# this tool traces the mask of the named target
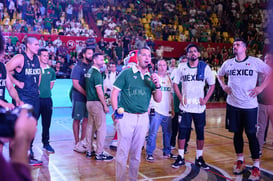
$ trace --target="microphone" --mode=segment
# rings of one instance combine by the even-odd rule
[[[150,73],[151,74],[155,73],[154,72],[151,64],[148,64],[148,69]]]

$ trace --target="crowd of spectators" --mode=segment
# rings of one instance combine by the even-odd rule
[[[1,28],[3,32],[12,32],[29,33],[33,34],[37,33],[42,34],[54,34],[72,36],[77,36],[96,37],[96,35],[92,28],[89,28],[83,17],[87,10],[83,8],[88,2],[83,0],[75,1],[74,2],[67,0],[55,0],[51,1],[45,0],[8,0],[4,2],[6,3],[0,2],[0,10]]]
[[[222,48],[208,45],[206,48],[201,43],[231,43],[234,36],[240,36],[248,40],[250,48],[249,54],[260,57],[262,56],[264,46],[268,41],[264,34],[264,30],[267,25],[268,15],[266,12],[266,2],[262,0],[256,2],[232,0],[233,1],[223,0],[192,0],[172,1],[162,0],[158,1],[146,0],[134,1],[130,0],[126,1],[117,0],[101,1],[79,0],[80,1],[60,0],[54,0],[50,1],[46,0],[8,0],[3,3],[0,2],[0,9],[1,25],[4,32],[11,32],[6,45],[6,54],[3,61],[8,61],[12,56],[24,50],[25,46],[13,33],[18,32],[65,35],[70,36],[85,36],[89,37],[86,42],[82,41],[78,42],[75,50],[69,50],[63,43],[59,37],[53,41],[49,37],[46,41],[42,35],[40,41],[40,47],[46,47],[50,53],[50,58],[53,66],[57,72],[57,76],[65,78],[69,77],[70,72],[73,65],[79,58],[80,51],[86,46],[90,46],[95,50],[104,52],[106,62],[121,63],[123,58],[128,54],[130,50],[149,45],[155,57],[160,58],[164,57],[163,52],[163,47],[159,46],[156,51],[153,40],[185,41],[199,42],[201,49],[201,58],[206,61],[212,66],[216,68],[222,64],[222,62],[232,55],[232,50],[226,47]],[[90,14],[94,18],[97,25],[103,36],[98,43],[95,39],[96,35],[86,22],[83,17],[89,18]],[[114,42],[106,42],[103,38],[115,38]]]

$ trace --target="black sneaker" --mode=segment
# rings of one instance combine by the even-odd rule
[[[29,165],[34,166],[41,166],[43,163],[43,161],[35,159],[30,157],[29,160]]]
[[[153,155],[147,155],[146,160],[149,161],[154,161],[154,159]]]
[[[43,148],[43,150],[47,151],[49,153],[55,153],[55,150],[50,146],[52,145],[47,144],[49,145],[44,145]]]
[[[195,165],[196,165],[200,167],[201,167],[206,170],[210,169],[210,168],[205,162],[202,156],[199,157],[199,158],[195,160]]]
[[[96,152],[94,151],[91,152],[87,151],[86,154],[87,159],[88,158],[95,157],[96,156]]]
[[[172,165],[173,168],[178,168],[183,165],[185,165],[185,161],[184,158],[182,158],[179,154],[176,160]]]
[[[97,154],[95,158],[95,160],[108,161],[114,160],[113,159],[114,157],[104,152],[100,153],[102,154]]]

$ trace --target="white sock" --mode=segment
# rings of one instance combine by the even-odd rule
[[[203,150],[196,150],[196,159],[197,159],[201,156],[203,155]]]
[[[254,161],[253,166],[258,167],[256,168],[260,168],[260,161],[258,160],[256,161]]]
[[[184,157],[184,149],[178,149],[178,153],[183,159]]]
[[[244,161],[244,156],[237,156],[237,160]]]

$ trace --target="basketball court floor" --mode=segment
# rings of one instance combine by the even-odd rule
[[[246,180],[250,173],[247,169],[243,175],[236,176],[232,172],[233,164],[236,158],[233,146],[233,135],[225,129],[225,109],[223,104],[215,103],[210,105],[206,112],[207,114],[207,122],[205,130],[204,160],[209,164],[210,170],[206,171],[194,166],[195,154],[196,147],[195,144],[195,133],[193,129],[188,149],[189,153],[185,155],[186,165],[176,169],[170,167],[174,160],[163,158],[162,151],[162,134],[160,127],[157,138],[157,147],[154,153],[155,162],[147,162],[145,159],[145,150],[143,150],[141,163],[138,176],[138,180],[145,181],[153,181],[183,180],[205,181],[224,180],[228,181],[235,180],[237,181]],[[71,85],[64,88],[60,87],[56,84],[54,96],[54,107],[52,121],[52,125],[50,131],[50,143],[55,150],[55,154],[49,154],[42,150],[41,135],[41,120],[38,121],[38,129],[34,143],[34,149],[35,157],[42,160],[44,164],[38,167],[32,167],[32,172],[33,180],[38,181],[87,181],[91,180],[98,181],[111,181],[115,180],[115,160],[109,162],[97,161],[93,158],[86,158],[84,154],[73,151],[74,141],[72,129],[71,104],[69,101],[67,91]],[[267,138],[263,150],[263,154],[261,158],[261,180],[266,181],[273,180],[273,132],[270,125]],[[107,114],[107,135],[104,148],[109,153],[115,156],[116,152],[109,149],[109,146],[115,131],[112,121],[109,114]],[[252,161],[250,157],[249,146],[246,137],[244,137],[245,146],[244,151],[245,159],[248,169],[251,167]],[[6,144],[3,152],[7,154],[7,146]],[[177,155],[177,148],[172,152]]]

